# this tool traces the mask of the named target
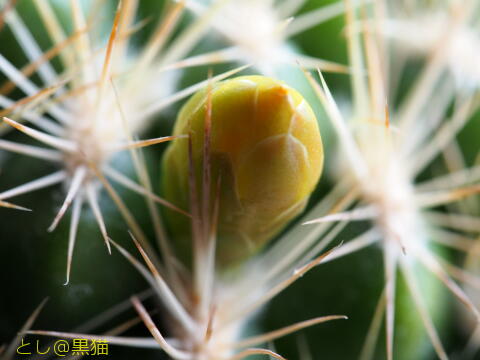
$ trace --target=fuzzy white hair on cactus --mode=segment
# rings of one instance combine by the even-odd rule
[[[400,47],[406,54],[426,56],[437,63],[438,71],[446,68],[453,74],[458,91],[476,91],[480,86],[480,70],[477,64],[477,60],[480,55],[479,51],[480,45],[480,28],[477,21],[480,12],[480,8],[475,1],[446,3],[439,2],[435,4],[425,5],[418,3],[409,6],[405,4],[403,9],[396,11],[394,16],[387,18],[382,29],[382,34],[393,40],[395,45]]]
[[[315,9],[295,17],[295,13],[301,8],[305,1],[291,0],[280,2],[276,2],[272,0],[224,0],[214,1],[186,0],[186,6],[197,16],[202,16],[213,9],[209,23],[212,29],[231,46],[192,58],[187,61],[194,62],[204,61],[208,58],[216,62],[231,62],[250,63],[263,74],[269,76],[274,76],[278,66],[286,64],[295,65],[300,64],[307,68],[319,68],[325,71],[346,73],[349,67],[337,63],[305,55],[293,50],[288,42],[290,38],[331,19],[343,14],[344,8],[342,1]]]

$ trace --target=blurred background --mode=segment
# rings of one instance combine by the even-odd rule
[[[49,299],[32,328],[59,331],[74,331],[103,312],[148,288],[148,284],[117,251],[108,254],[94,216],[89,209],[82,212],[69,285],[64,287],[70,211],[54,232],[47,232],[47,228],[63,201],[65,190],[62,186],[54,186],[19,196],[14,202],[34,211],[22,212],[0,207],[0,344],[9,344],[44,297]],[[384,285],[382,250],[375,245],[317,268],[278,296],[259,313],[249,326],[253,329],[272,330],[305,319],[328,314],[346,314],[350,319],[319,325],[275,341],[274,348],[287,359],[317,359],[348,360],[358,358]],[[473,328],[468,316],[437,279],[420,269],[418,275],[424,278],[422,291],[430,295],[428,305],[444,346],[452,359],[480,359],[480,355],[463,354]],[[345,15],[340,13],[310,26],[286,40],[284,45],[296,53],[348,66],[349,62]],[[277,67],[274,75],[302,93],[312,105],[319,122],[325,149],[325,170],[319,185],[310,201],[309,209],[334,187],[338,153],[336,136],[322,106],[297,66],[291,64]],[[397,285],[395,339],[395,359],[414,360],[437,359],[401,277]],[[55,171],[55,166],[30,157],[0,150],[0,193]],[[392,52],[405,56],[395,96],[389,103],[393,107],[407,95],[411,84],[418,77],[428,60],[428,48],[409,52],[389,43]],[[146,44],[169,2],[163,0],[140,0],[136,20],[147,19],[136,31],[130,51],[134,52]],[[41,20],[33,0],[4,1],[0,1],[0,8],[5,9],[12,5],[45,53],[53,45]],[[466,167],[476,166],[479,158],[480,113],[476,110],[455,138]],[[101,190],[99,199],[111,238],[132,252],[136,251],[128,235],[128,228],[109,196]],[[209,64],[175,71],[174,79],[157,85],[179,90],[206,79],[210,68],[216,75],[242,62],[222,64]],[[19,70],[30,62],[1,12],[0,54]],[[141,138],[152,138],[170,135],[177,114],[186,98],[162,110],[141,134]],[[325,72],[325,79],[341,109],[349,112],[352,94],[349,74]],[[134,209],[136,218],[148,237],[153,238],[154,234],[145,202],[140,196],[114,185],[129,209]],[[101,2],[94,33],[103,43],[107,41],[118,1],[106,0]],[[229,39],[215,31],[213,25],[187,54],[193,56],[223,48],[229,44]],[[111,345],[107,359],[159,359],[166,358],[160,351],[139,349]],[[143,150],[155,192],[160,193],[160,161],[166,145],[160,144]],[[421,7],[421,13],[399,13],[400,17],[412,19],[430,11],[448,9],[452,1],[405,1],[412,12]],[[71,6],[68,0],[49,0],[66,33],[72,32]],[[298,7],[293,16],[297,17],[337,2],[332,0],[288,1]],[[101,333],[135,316],[135,311],[129,309],[89,331]],[[185,10],[169,42],[174,43],[182,31],[192,25],[196,17],[193,11]],[[340,240],[348,240],[368,228],[368,222],[361,221],[350,224],[339,236]],[[437,251],[459,267],[464,265],[465,253],[438,247]],[[17,131],[2,132],[1,139],[35,145],[39,143]],[[421,175],[425,180],[444,169],[443,160],[437,159]],[[127,155],[114,158],[114,163],[122,168],[124,174],[135,174]],[[385,359],[385,335],[382,327],[374,358]],[[127,330],[126,336],[150,336],[142,323]],[[471,214],[472,227],[469,236],[474,240],[480,230],[479,214]],[[478,16],[469,26],[476,45],[480,44]],[[470,53],[473,68],[479,71],[480,46]],[[468,70],[464,55],[458,52],[455,66]],[[281,8],[287,0],[267,1],[272,10]],[[88,13],[95,5],[93,1],[79,0],[82,6]],[[59,73],[63,66],[57,56],[50,62]],[[24,96],[18,89],[9,94],[9,99],[18,100]],[[157,304],[147,294],[145,302],[151,309]],[[254,74],[260,71],[253,66],[241,74]],[[428,22],[423,22],[419,32],[429,32]],[[30,79],[40,86],[41,78],[34,73]],[[160,325],[163,320],[160,312],[154,315]],[[29,336],[30,341],[49,338]],[[8,79],[0,74],[0,85]],[[396,12],[396,3],[388,8]],[[252,14],[252,22],[261,21]],[[475,73],[466,76],[474,81]],[[479,202],[475,196],[468,201]],[[472,89],[478,89],[479,81]]]

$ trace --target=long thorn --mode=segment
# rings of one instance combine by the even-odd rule
[[[69,190],[63,204],[59,211],[54,220],[48,229],[49,232],[52,232],[57,226],[59,222],[62,218],[75,197],[80,189],[87,173],[87,169],[82,165],[75,170]]]
[[[40,178],[19,186],[15,188],[0,193],[0,198],[1,200],[9,198],[40,189],[53,185],[62,181],[67,178],[67,173],[64,171],[59,171],[54,173]]]
[[[73,204],[69,234],[68,250],[67,259],[67,264],[66,281],[64,285],[69,285],[71,267],[73,252],[76,240],[81,212],[82,200],[78,198],[76,198],[73,203]]]
[[[195,325],[192,318],[187,312],[181,303],[180,303],[175,295],[161,276],[156,268],[143,249],[135,238],[131,232],[130,235],[135,245],[141,254],[148,267],[152,273],[158,285],[161,290],[165,301],[165,305],[170,309],[172,313],[182,324],[187,330],[194,331],[195,329]]]
[[[33,138],[58,149],[59,150],[69,152],[74,152],[78,150],[76,145],[72,142],[61,138],[55,137],[33,129],[23,125],[13,120],[3,116],[3,121],[9,125],[26,134]]]
[[[87,184],[86,191],[87,197],[90,207],[99,226],[102,235],[108,250],[109,254],[111,254],[111,249],[109,239],[107,232],[106,227],[103,216],[101,212],[96,191],[92,184]]]
[[[135,308],[139,314],[146,326],[160,346],[166,353],[174,359],[181,360],[192,360],[192,355],[184,351],[176,349],[167,342],[158,329],[155,325],[153,321],[141,303],[136,297],[132,297],[131,300]]]
[[[235,344],[235,348],[240,348],[252,346],[268,342],[298,331],[303,329],[309,327],[322,323],[334,320],[344,319],[348,319],[348,317],[341,315],[332,315],[328,316],[319,317],[304,321],[276,330],[272,331],[268,333],[253,337],[240,341]]]

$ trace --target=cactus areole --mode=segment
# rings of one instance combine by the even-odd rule
[[[321,175],[323,164],[323,150],[320,133],[316,118],[310,106],[298,92],[278,80],[261,76],[243,76],[214,84],[196,93],[181,109],[174,128],[174,135],[191,134],[191,158],[195,170],[197,198],[201,199],[203,191],[202,182],[206,118],[210,125],[209,155],[212,180],[209,191],[212,199],[218,198],[218,215],[216,261],[220,267],[235,264],[255,253],[279,232],[293,218],[303,210]],[[179,139],[170,144],[163,159],[163,192],[166,199],[187,211],[192,207],[189,180],[189,140]],[[173,237],[179,251],[184,258],[191,258],[191,220],[173,212],[167,216]],[[206,116],[208,98],[211,104],[211,118]]]

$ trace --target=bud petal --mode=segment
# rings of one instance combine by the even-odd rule
[[[260,76],[243,76],[215,84],[211,87],[212,107],[210,149],[212,176],[211,194],[215,194],[216,179],[221,176],[220,202],[217,241],[217,262],[223,265],[235,263],[256,252],[281,230],[293,218],[303,210],[320,177],[323,165],[323,149],[317,121],[311,108],[299,93],[278,80]],[[164,196],[175,205],[185,209],[189,208],[189,176],[188,141],[179,138],[170,144],[163,160],[163,184]],[[208,90],[204,89],[193,96],[180,111],[174,130],[174,135],[191,133],[193,163],[194,163],[198,190],[201,198],[202,191],[201,184],[203,164],[205,115]],[[171,212],[168,217],[176,241],[180,244],[179,248],[188,255],[190,233],[189,220]]]

